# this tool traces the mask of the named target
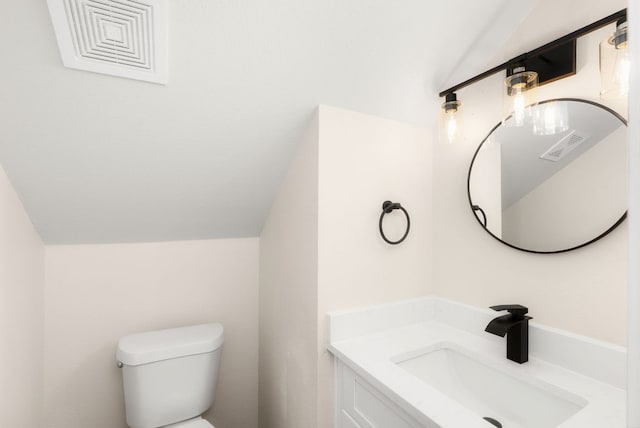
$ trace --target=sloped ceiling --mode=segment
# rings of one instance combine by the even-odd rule
[[[505,0],[397,0],[237,0],[170,0],[169,82],[166,86],[63,68],[45,0],[22,0],[9,3],[0,17],[0,35],[3,41],[0,92],[0,161],[45,243],[86,243],[131,242],[257,236],[293,154],[297,141],[317,105],[322,103],[422,125],[432,125],[440,101],[436,95],[450,78],[475,74],[488,64],[498,45],[516,27],[536,2]]]

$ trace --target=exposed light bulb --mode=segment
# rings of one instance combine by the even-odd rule
[[[446,125],[447,139],[448,143],[453,143],[455,139],[457,131],[457,124],[455,116],[455,110],[450,110],[446,112]]]
[[[440,126],[443,133],[442,137],[450,144],[453,143],[458,135],[458,125],[456,116],[461,105],[461,102],[457,100],[457,97],[455,93],[450,93],[446,95],[445,101],[442,105],[441,119],[442,121]]]
[[[628,50],[622,50],[624,51],[619,51],[618,55],[619,55],[618,61],[616,65],[615,78],[615,83],[618,85],[620,94],[624,95],[628,94],[629,89],[630,69],[630,63],[628,54]]]
[[[515,122],[515,126],[521,126],[524,124],[525,114],[525,99],[522,92],[518,91],[513,97],[513,117]]]
[[[517,67],[513,69],[513,74],[507,76],[505,80],[505,90],[503,98],[504,114],[505,120],[502,122],[507,126],[522,127],[531,117],[533,107],[537,102],[536,89],[538,85],[538,74],[533,71],[527,71],[522,67]]]

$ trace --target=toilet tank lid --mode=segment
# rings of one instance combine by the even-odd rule
[[[117,360],[126,365],[133,366],[174,358],[210,352],[214,351],[222,346],[223,340],[223,326],[218,323],[211,323],[184,327],[153,331],[149,332],[134,334],[123,337],[119,340],[117,351]]]

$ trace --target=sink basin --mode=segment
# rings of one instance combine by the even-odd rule
[[[582,398],[538,379],[518,373],[519,366],[510,367],[505,359],[505,367],[486,361],[452,344],[441,343],[427,349],[392,359],[394,363],[487,421],[487,427],[498,426],[505,428],[555,428],[586,406],[587,402]]]

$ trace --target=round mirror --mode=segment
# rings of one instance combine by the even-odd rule
[[[468,195],[473,214],[488,233],[505,244],[520,250],[537,253],[558,253],[582,247],[603,237],[620,224],[626,216],[627,202],[627,142],[626,121],[614,111],[597,103],[575,99],[557,99],[541,102],[535,107],[531,122],[528,126],[515,127],[510,117],[496,126],[482,142],[473,157],[468,176]]]

